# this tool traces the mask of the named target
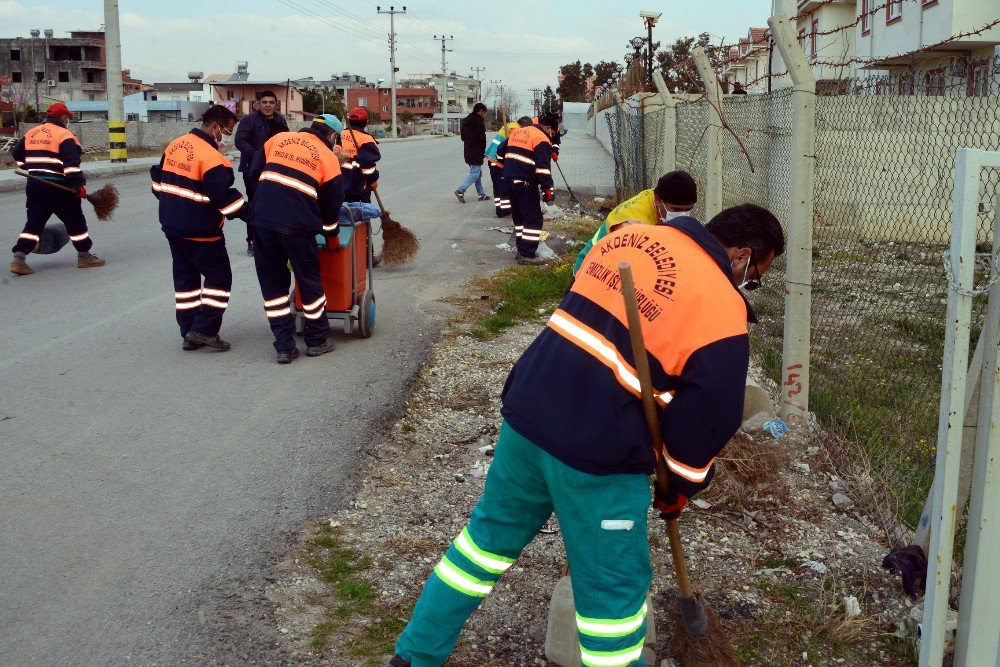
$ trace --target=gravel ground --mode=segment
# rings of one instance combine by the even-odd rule
[[[896,638],[912,609],[896,581],[879,567],[886,550],[878,530],[853,503],[866,479],[851,484],[833,474],[825,446],[830,436],[813,425],[794,426],[785,437],[775,441],[751,418],[724,451],[716,483],[686,510],[681,523],[692,579],[712,607],[745,663],[765,665],[909,665],[905,641]],[[541,329],[542,319],[521,325],[490,341],[467,336],[467,325],[452,324],[420,373],[404,413],[382,442],[373,443],[366,455],[371,464],[351,502],[334,516],[320,517],[303,529],[297,546],[290,551],[267,595],[277,606],[276,620],[288,653],[302,664],[342,665],[385,664],[386,654],[349,658],[347,646],[357,627],[377,623],[377,618],[356,618],[332,631],[324,650],[315,653],[308,643],[330,604],[330,590],[307,563],[309,543],[329,525],[338,526],[348,545],[371,558],[375,566],[361,575],[373,584],[385,609],[404,618],[442,552],[465,524],[483,486],[499,424],[499,394],[511,365]],[[549,597],[566,559],[556,521],[539,534],[469,620],[449,665],[542,665]],[[659,658],[671,655],[670,611],[675,584],[664,529],[652,517],[650,535]],[[761,381],[775,395],[777,387]]]

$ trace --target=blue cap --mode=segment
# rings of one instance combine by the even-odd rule
[[[339,133],[343,131],[343,123],[339,118],[332,114],[323,114],[315,117],[314,121],[320,121]]]

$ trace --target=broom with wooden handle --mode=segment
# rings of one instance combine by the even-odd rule
[[[373,192],[381,212],[380,216],[382,224],[383,242],[383,247],[381,255],[381,263],[387,267],[395,267],[407,262],[419,251],[419,241],[414,233],[392,218],[383,205],[379,192],[376,188]],[[347,127],[353,144],[356,157],[360,144],[357,142],[353,128]]]
[[[112,183],[108,183],[95,192],[87,194],[86,199],[93,205],[95,213],[99,221],[105,221],[111,218],[119,203],[119,196],[116,186]],[[79,196],[78,189],[61,185],[47,179],[38,177],[19,169],[14,173],[30,180],[47,184],[49,186]]]
[[[671,552],[680,591],[678,610],[684,633],[690,640],[687,644],[688,659],[684,664],[739,664],[731,645],[717,623],[711,623],[703,601],[694,593],[688,574],[677,518],[666,521]],[[640,384],[644,413],[653,446],[656,465],[656,483],[665,495],[669,490],[668,474],[657,407],[654,399],[649,365],[642,331],[634,281],[630,265],[623,261],[619,266],[623,296],[635,366]]]

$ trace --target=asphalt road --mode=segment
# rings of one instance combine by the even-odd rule
[[[360,449],[370,444],[405,398],[407,384],[450,310],[440,299],[456,292],[467,279],[508,263],[511,257],[493,248],[506,238],[482,228],[494,224],[491,201],[458,205],[451,192],[467,171],[457,138],[384,144],[381,191],[394,217],[416,231],[423,245],[414,262],[396,270],[376,269],[374,284],[378,311],[376,334],[367,340],[335,332],[338,350],[321,358],[301,358],[289,366],[277,366],[251,258],[244,255],[242,222],[233,222],[227,234],[234,273],[233,297],[221,333],[234,344],[230,353],[182,352],[174,315],[169,249],[159,227],[146,174],[118,177],[123,204],[111,223],[90,222],[95,252],[109,261],[104,268],[77,270],[71,246],[52,256],[31,256],[32,277],[0,277],[0,384],[0,662],[6,665],[281,663],[276,631],[264,593],[266,580],[291,536],[309,518],[323,515],[345,500],[356,483]],[[23,223],[23,194],[0,194],[0,242],[12,245]]]

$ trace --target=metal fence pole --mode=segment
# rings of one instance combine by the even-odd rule
[[[722,210],[722,189],[723,153],[721,119],[723,112],[722,88],[703,48],[699,46],[694,49],[693,53],[696,66],[704,84],[708,101],[712,108],[709,112],[708,124],[705,135],[707,164],[707,181],[704,195],[705,203],[705,221],[709,220]]]
[[[666,85],[661,72],[657,69],[652,76],[664,107],[663,144],[662,164],[664,173],[675,170],[676,150],[677,101],[674,95],[670,93]]]
[[[1000,282],[990,289],[981,347],[985,350],[979,416],[974,450],[964,442],[963,457],[974,458],[971,486],[973,490],[970,501],[955,659],[955,667],[974,667],[1000,664],[1000,633],[997,628],[1000,611],[1000,579],[995,571],[1000,559],[1000,529],[995,514],[1000,504],[1000,405],[1000,353],[998,335],[1000,324]],[[1000,250],[999,216],[994,213],[993,258]],[[1000,276],[1000,267],[991,261],[991,280]],[[990,153],[994,165],[1000,167],[1000,153]],[[971,184],[971,192],[978,193],[979,178]],[[1000,206],[1000,195],[994,203]],[[959,496],[959,511],[963,507]]]
[[[940,410],[939,416],[933,506],[930,529],[931,534],[919,661],[920,667],[937,667],[943,663],[945,638],[944,628],[947,616],[953,559],[953,545],[956,525],[957,503],[968,359],[971,331],[972,290],[974,277],[981,161],[978,157],[984,151],[962,148],[957,151],[955,182],[953,197],[953,230],[948,266],[950,287],[948,296]]]
[[[816,114],[815,97],[816,84],[811,68],[795,34],[792,20],[786,15],[775,15],[767,20],[793,82],[791,148],[789,171],[789,206],[788,210],[784,324],[782,365],[782,417],[787,420],[806,417],[809,405],[809,388],[812,260]]]

